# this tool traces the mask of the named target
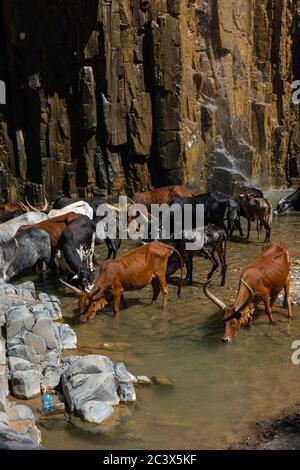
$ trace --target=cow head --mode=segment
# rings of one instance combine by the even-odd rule
[[[81,290],[76,287],[69,284],[62,280],[59,281],[77,295],[78,299],[79,317],[80,322],[85,323],[89,320],[94,317],[97,311],[103,309],[107,303],[105,299],[104,295],[101,295],[101,288],[97,287],[87,292]],[[99,296],[100,293],[100,298],[95,298]]]
[[[203,290],[206,296],[216,305],[223,311],[223,319],[225,326],[223,341],[229,343],[239,331],[242,324],[251,322],[251,320],[254,309],[253,304],[254,292],[250,286],[241,278],[241,282],[245,285],[248,291],[248,296],[241,304],[237,306],[229,307],[218,298],[209,291],[207,287],[211,281],[208,281],[205,285]]]
[[[274,215],[277,215],[281,213],[287,212],[291,210],[293,210],[293,203],[286,198],[282,198],[278,203],[275,212],[274,210]]]
[[[0,280],[4,282],[10,281],[10,277],[8,276],[8,272],[15,262],[18,256],[19,246],[18,242],[17,241],[15,237],[14,239],[15,245],[16,247],[15,252],[7,262],[4,258],[4,250],[0,248]]]

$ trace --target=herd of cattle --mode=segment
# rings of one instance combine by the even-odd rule
[[[0,280],[7,282],[16,276],[35,268],[44,270],[46,265],[60,278],[61,282],[77,295],[81,322],[87,322],[112,299],[115,315],[121,307],[127,307],[123,292],[141,289],[151,284],[155,303],[161,290],[165,307],[168,296],[167,278],[180,269],[183,276],[183,266],[186,265],[188,285],[193,283],[193,258],[199,256],[210,260],[212,268],[208,275],[204,290],[205,295],[223,311],[225,326],[224,342],[231,341],[243,323],[250,324],[257,304],[263,301],[270,323],[272,323],[272,306],[280,291],[284,289],[289,318],[291,317],[290,287],[290,272],[291,254],[288,247],[282,242],[270,243],[273,210],[271,204],[257,188],[250,188],[239,194],[232,196],[217,191],[195,195],[183,186],[171,186],[134,194],[130,204],[143,204],[149,212],[147,216],[151,226],[151,205],[156,204],[179,205],[183,211],[186,204],[192,206],[193,212],[200,203],[204,206],[204,246],[198,250],[188,250],[185,243],[197,237],[197,227],[182,232],[181,240],[156,241],[148,240],[135,249],[118,258],[117,253],[121,241],[105,237],[100,240],[98,234],[106,232],[96,229],[104,223],[104,218],[96,216],[99,205],[106,204],[102,197],[77,200],[62,196],[57,199],[49,212],[47,200],[44,207],[37,208],[27,203],[5,203],[0,206]],[[208,286],[214,273],[221,263],[221,285],[225,285],[227,268],[226,251],[227,241],[237,229],[242,238],[241,216],[248,221],[248,239],[250,235],[251,222],[256,221],[258,239],[263,226],[266,232],[265,245],[260,256],[242,270],[238,292],[234,306],[229,307],[209,291]],[[295,193],[279,201],[275,214],[292,210],[300,210],[300,187]],[[107,260],[102,263],[98,277],[94,279],[94,256],[95,244],[106,242],[108,250]],[[107,204],[108,210],[113,210],[116,218],[120,215],[120,206]],[[180,297],[181,281],[177,290]]]

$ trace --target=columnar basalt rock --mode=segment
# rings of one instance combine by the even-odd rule
[[[7,105],[0,108],[0,187],[10,189],[12,199],[24,191],[33,199],[40,200],[44,191],[52,200],[60,193],[85,196],[93,191],[107,194],[146,189],[152,186],[184,182],[197,191],[217,187],[222,180],[225,189],[233,188],[235,183],[251,179],[266,188],[284,186],[300,173],[299,107],[291,101],[291,81],[300,78],[300,70],[297,59],[300,45],[299,20],[299,2],[288,0],[248,0],[179,0],[73,0],[45,2],[3,0],[0,9],[0,78],[7,83]]]

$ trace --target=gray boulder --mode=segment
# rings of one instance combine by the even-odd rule
[[[36,397],[40,394],[41,374],[36,371],[33,370],[29,371],[18,371],[12,374],[11,382],[12,390],[14,396],[23,399],[28,399]]]
[[[80,413],[84,404],[91,401],[102,402],[108,405],[118,405],[120,400],[117,391],[117,382],[115,376],[113,364],[111,360],[105,356],[89,355],[90,356],[80,357],[73,361],[65,371],[62,377],[62,381],[64,394],[69,406],[70,410]]]
[[[113,414],[113,407],[102,402],[98,401],[89,401],[84,403],[78,412],[78,415],[84,420],[91,423],[99,424],[108,418]]]
[[[135,381],[136,381],[135,377],[130,374],[127,370],[124,364],[125,363],[118,362],[120,363],[116,363],[114,367],[116,377],[120,384],[121,383],[127,383],[129,384]]]
[[[56,388],[59,385],[62,373],[62,367],[49,366],[44,370],[42,378],[42,383],[46,388],[51,390]]]
[[[13,373],[17,371],[25,371],[34,370],[32,369],[39,371],[40,367],[38,364],[34,364],[31,362],[25,359],[18,357],[11,356],[8,360],[9,370]]]
[[[63,350],[67,350],[76,349],[77,347],[77,337],[75,333],[68,324],[60,324],[55,326],[57,327],[59,333],[61,344]]]
[[[26,331],[23,336],[23,341],[25,345],[31,347],[39,354],[45,354],[47,349],[46,343],[44,338],[42,337]]]
[[[34,323],[34,319],[32,315],[26,306],[18,306],[11,309],[6,313],[6,317],[7,323],[6,325],[7,339],[10,339],[23,332],[24,330],[31,331],[33,327]]]
[[[134,387],[131,383],[121,383],[120,382],[118,391],[121,403],[132,403],[136,401],[136,395]]]
[[[48,349],[57,349],[59,345],[58,344],[57,339],[55,335],[55,331],[53,323],[50,319],[42,319],[37,321],[32,330],[33,333],[44,338],[45,341]]]
[[[21,433],[9,428],[9,427],[2,423],[0,423],[0,450],[36,450],[40,449],[40,447],[36,440],[33,439],[29,434]]]
[[[6,354],[6,347],[5,342],[0,333],[0,365],[5,365],[7,361]]]
[[[14,356],[19,358],[24,359],[35,364],[40,364],[43,358],[44,357],[39,354],[37,354],[33,348],[29,346],[21,345],[16,345],[18,346],[9,347],[8,352],[8,356],[10,357]]]
[[[15,294],[18,296],[23,297],[27,299],[35,299],[36,297],[36,293],[34,283],[30,281],[23,283],[22,284],[15,287]]]

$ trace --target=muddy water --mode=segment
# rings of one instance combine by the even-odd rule
[[[221,340],[223,330],[220,312],[203,297],[202,287],[209,265],[205,260],[200,259],[195,264],[194,287],[184,287],[182,297],[179,301],[176,295],[176,278],[170,288],[169,302],[165,312],[161,311],[161,298],[158,306],[150,306],[151,292],[147,289],[127,294],[129,308],[113,319],[110,307],[86,325],[75,325],[80,348],[79,353],[105,353],[114,360],[124,361],[133,374],[166,375],[174,382],[174,386],[137,387],[138,402],[132,407],[124,407],[117,426],[107,434],[93,434],[77,430],[62,420],[42,428],[43,446],[53,449],[196,449],[225,448],[242,439],[256,422],[272,416],[289,404],[300,400],[300,367],[292,364],[290,347],[293,341],[300,338],[300,308],[294,308],[295,319],[288,323],[286,312],[279,304],[274,308],[275,326],[269,326],[263,311],[259,311],[251,329],[243,328],[230,346],[223,344]],[[261,245],[255,241],[256,235],[253,230],[250,243],[237,241],[229,242],[228,251],[229,268],[226,287],[220,288],[218,275],[214,278],[213,289],[226,301],[233,300],[238,284],[240,268],[260,253]],[[283,216],[274,221],[272,239],[285,241],[293,248],[295,257],[300,258],[300,216]],[[61,296],[64,314],[69,317],[73,316],[76,303],[72,296],[63,291],[51,278],[38,278],[38,288],[57,293]],[[103,343],[123,343],[118,351],[103,350]],[[103,256],[105,250],[99,249],[99,256]]]

